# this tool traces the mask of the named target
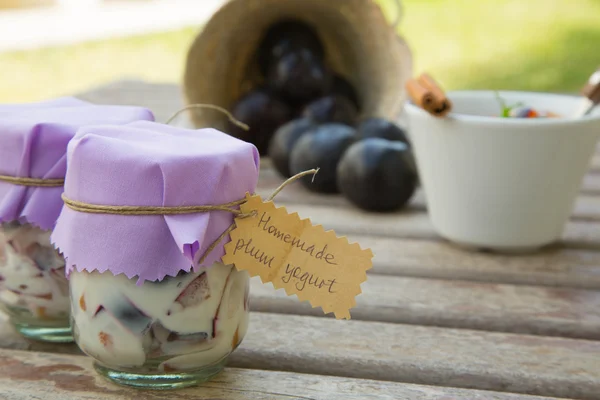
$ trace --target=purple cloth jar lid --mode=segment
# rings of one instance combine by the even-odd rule
[[[137,122],[122,126],[92,126],[81,129],[69,145],[65,195],[71,200],[98,205],[165,207],[219,205],[242,199],[246,192],[254,192],[259,176],[259,154],[254,146],[213,129],[190,130],[151,122]],[[78,271],[109,271],[116,275],[123,273],[129,278],[138,277],[138,282],[162,280],[167,276],[175,276],[180,272],[210,266],[224,255],[224,245],[230,238],[225,239],[214,248],[200,265],[199,260],[211,244],[233,223],[234,215],[223,210],[181,215],[121,215],[84,213],[64,207],[53,233],[52,241],[67,258],[67,276],[74,268]]]
[[[60,179],[65,177],[66,169],[66,152],[68,143],[80,127],[92,124],[124,124],[140,120],[153,120],[153,115],[149,110],[137,107],[86,105],[76,99],[59,99],[57,107],[49,106],[48,102],[40,108],[29,108],[24,105],[0,107],[0,175],[15,177],[50,179]],[[0,222],[18,221],[24,223],[30,223],[45,230],[52,229],[63,205],[61,197],[63,187],[40,187],[22,186],[0,181]],[[7,109],[12,108],[12,113]]]

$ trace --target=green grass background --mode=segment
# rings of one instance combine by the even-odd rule
[[[600,0],[403,0],[404,17],[398,30],[408,42],[413,52],[416,72],[426,70],[435,75],[447,89],[509,89],[564,92],[578,91],[591,72],[600,64]],[[120,78],[133,78],[159,82],[180,82],[187,49],[201,26],[164,33],[86,43],[70,46],[18,52],[0,53],[0,102],[34,101],[77,92]],[[394,0],[379,0],[391,21],[394,16]]]

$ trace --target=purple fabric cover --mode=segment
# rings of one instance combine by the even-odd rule
[[[53,107],[46,102],[40,107],[33,105],[29,106],[23,105],[0,106],[0,175],[51,179],[64,178],[66,171],[66,152],[68,143],[80,127],[92,124],[124,124],[139,120],[153,120],[153,115],[148,109],[136,107],[86,105],[78,99],[57,99],[58,107]],[[63,205],[61,197],[63,187],[26,187],[0,181],[0,222],[8,222],[16,220],[23,223],[30,223],[45,230],[52,229]]]
[[[122,126],[94,126],[81,129],[69,145],[65,193],[70,199],[95,204],[149,206],[215,205],[227,203],[244,198],[246,192],[254,192],[259,176],[259,154],[254,146],[213,129],[190,130],[149,122],[137,122]],[[198,261],[205,251],[233,222],[234,214],[221,211],[171,216],[167,215],[136,216],[81,213],[64,207],[53,233],[52,241],[67,258],[67,277],[73,268],[79,271],[109,271],[116,275],[123,273],[129,278],[138,277],[138,282],[161,280],[167,276],[175,276],[180,272],[210,266],[224,255],[224,245],[230,238],[223,240],[199,266]]]

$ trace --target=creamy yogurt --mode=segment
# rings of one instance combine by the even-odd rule
[[[68,289],[68,282],[64,275],[65,262],[63,258],[50,243],[50,231],[45,231],[33,226],[14,223],[4,223],[0,229],[0,301],[11,316],[27,319],[29,324],[36,319],[50,323],[54,320],[59,320],[68,325],[68,319],[70,307]]]
[[[136,279],[129,279],[124,275],[115,276],[109,272],[72,272],[70,277],[72,317],[75,339],[81,349],[107,367],[121,370],[150,373],[195,370],[218,362],[235,349],[245,335],[248,325],[248,302],[249,278],[246,272],[240,272],[231,266],[218,263],[198,272],[182,273],[175,277],[168,277],[159,282],[146,282],[140,286],[136,285]]]

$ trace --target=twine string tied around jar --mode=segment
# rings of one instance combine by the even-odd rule
[[[247,218],[256,215],[256,212],[243,213],[238,207],[246,202],[246,198],[241,199],[231,202],[218,205],[184,206],[161,207],[147,206],[126,206],[100,205],[83,202],[70,199],[63,193],[62,198],[66,206],[71,209],[78,212],[100,214],[125,215],[177,215],[208,212],[215,211],[224,211],[232,213],[238,218]],[[312,169],[297,174],[288,179],[279,186],[265,201],[271,201],[288,185],[308,175],[313,175],[313,180],[319,169]],[[202,263],[208,255],[236,226],[234,222],[208,247],[198,262],[198,265]]]
[[[65,181],[63,178],[57,179],[32,178],[28,177],[21,177],[4,175],[0,175],[0,181],[15,185],[21,186],[32,187],[62,187]]]

